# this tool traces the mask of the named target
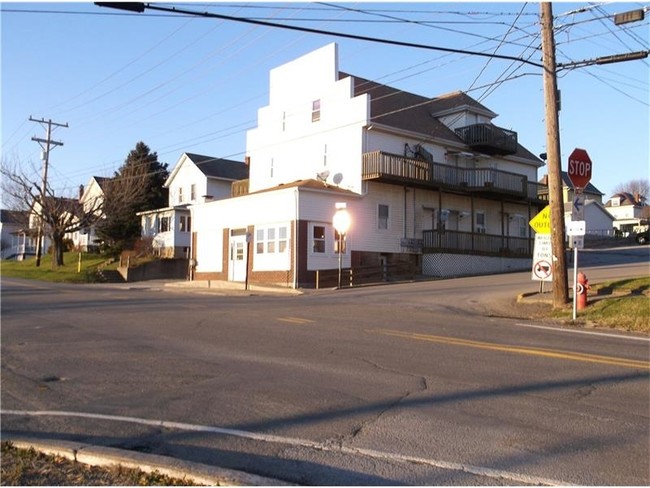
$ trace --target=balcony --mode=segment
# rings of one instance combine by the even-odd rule
[[[517,133],[489,124],[476,124],[464,127],[455,130],[456,134],[473,150],[479,152],[490,155],[511,155],[516,153],[518,145],[517,140]]]
[[[373,180],[390,183],[410,185],[427,189],[439,189],[466,194],[470,193],[502,198],[506,197],[531,201],[539,201],[538,194],[539,184],[529,181],[525,175],[487,168],[461,168],[377,151],[363,154],[362,173],[362,180]]]
[[[525,258],[532,257],[534,240],[530,238],[495,235],[479,233],[455,231],[423,230],[422,253],[445,252],[457,254],[475,254],[480,255]]]

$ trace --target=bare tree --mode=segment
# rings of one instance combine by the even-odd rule
[[[1,170],[3,197],[14,209],[28,210],[30,214],[30,226],[34,229],[42,225],[43,235],[50,238],[53,252],[52,268],[64,265],[64,240],[66,235],[90,227],[101,218],[103,209],[103,199],[97,198],[83,206],[77,198],[57,196],[49,185],[45,189],[44,196],[41,190],[42,183],[31,178],[18,169],[11,169],[3,163]]]

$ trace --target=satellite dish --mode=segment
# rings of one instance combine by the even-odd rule
[[[322,182],[326,182],[326,181],[330,174],[330,170],[327,170],[317,173],[317,179]]]
[[[343,177],[342,173],[338,173],[333,176],[333,181],[337,186],[338,184],[339,186],[343,179]]]

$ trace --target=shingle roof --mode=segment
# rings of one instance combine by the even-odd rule
[[[458,144],[464,144],[463,140],[451,129],[441,122],[436,116],[452,109],[467,107],[479,113],[484,113],[490,116],[497,116],[493,112],[465,93],[460,91],[434,98],[428,98],[401,90],[359,77],[341,72],[338,77],[342,78],[349,77],[353,78],[354,96],[358,96],[366,93],[370,95],[370,112],[371,121],[392,127],[427,135],[431,137],[445,140]],[[539,158],[518,143],[515,156],[533,161],[540,167],[543,163]]]
[[[602,196],[605,193],[600,192],[595,186],[590,183],[589,182],[583,191],[585,193],[598,194]],[[573,188],[573,184],[570,179],[567,172],[562,171],[561,176],[564,186],[571,188]]]
[[[232,180],[240,180],[248,178],[249,174],[249,167],[245,164],[241,162],[190,153],[185,153],[190,160],[209,178],[218,178]]]
[[[23,211],[2,209],[0,211],[0,222],[7,224],[22,224],[28,221],[29,215],[29,211]]]

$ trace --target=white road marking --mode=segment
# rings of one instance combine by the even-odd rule
[[[485,477],[510,480],[524,484],[555,486],[570,484],[564,482],[533,476],[471,465],[397,454],[370,449],[339,446],[309,440],[256,433],[241,430],[161,420],[154,420],[132,417],[79,412],[59,411],[0,410],[0,415],[72,417],[132,423],[171,429],[219,434],[254,440],[263,442],[289,445],[295,447],[303,447],[323,451],[365,456],[379,460],[407,462],[421,464],[443,469],[458,471]]]
[[[650,342],[650,337],[633,336],[629,336],[620,334],[616,334],[594,331],[588,331],[576,329],[571,329],[539,325],[519,323],[514,324],[521,327],[534,328],[559,332],[571,333],[580,334],[600,336],[605,337],[609,337],[626,340],[633,340]]]

